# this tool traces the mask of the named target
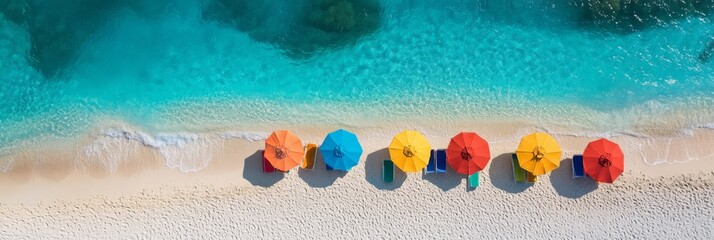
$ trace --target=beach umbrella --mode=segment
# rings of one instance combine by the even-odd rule
[[[417,172],[426,167],[429,161],[431,146],[427,139],[423,135],[416,131],[403,131],[396,135],[389,146],[389,152],[391,159],[396,166],[405,172]]]
[[[484,169],[490,160],[490,152],[488,143],[476,133],[470,132],[461,132],[452,138],[446,150],[447,163],[458,173],[469,175],[473,174]]]
[[[561,156],[561,150],[556,140],[550,135],[546,133],[533,133],[522,138],[516,152],[520,167],[536,176],[545,174],[559,167]]]
[[[337,170],[347,171],[358,164],[361,155],[363,150],[355,134],[343,129],[338,130],[328,134],[319,149],[321,153],[325,163],[334,169]]]
[[[586,174],[598,182],[613,183],[616,179],[624,170],[624,155],[619,145],[606,139],[599,139],[588,144],[583,153],[583,166]]]
[[[300,164],[304,156],[304,150],[302,142],[296,135],[289,131],[285,130],[274,131],[267,139],[265,145],[264,156],[274,168],[284,172]]]

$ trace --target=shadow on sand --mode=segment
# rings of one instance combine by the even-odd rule
[[[519,193],[524,191],[534,184],[521,183],[517,183],[514,181],[512,161],[512,153],[506,153],[498,156],[491,160],[490,165],[489,171],[489,175],[492,185],[500,189],[510,193]]]
[[[550,173],[550,180],[552,185],[558,194],[561,196],[569,198],[578,198],[592,192],[598,188],[598,184],[589,177],[573,178],[572,167],[572,158],[561,160],[560,166]]]
[[[319,159],[323,159],[319,150],[317,152],[316,158],[314,166],[312,170],[307,170],[300,168],[298,170],[298,174],[300,178],[304,181],[311,187],[325,188],[333,184],[337,179],[345,176],[348,172],[334,170],[330,171],[327,170],[324,161]]]
[[[432,173],[428,174],[422,173],[422,179],[427,181],[437,186],[443,191],[447,191],[456,187],[460,185],[465,176],[457,173],[447,166],[447,173]]]
[[[395,166],[394,177],[394,181],[390,183],[385,183],[382,176],[382,168],[383,160],[390,159],[388,149],[384,148],[367,155],[365,166],[365,177],[367,181],[378,189],[383,190],[394,190],[401,187],[407,176],[404,172],[400,170]]]
[[[267,174],[262,172],[262,151],[258,150],[244,160],[243,177],[251,183],[252,185],[257,186],[268,187],[273,185],[285,177],[285,174],[279,172],[269,173]]]

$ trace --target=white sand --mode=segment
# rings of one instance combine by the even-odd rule
[[[597,184],[587,179],[572,180],[568,157],[582,150],[591,138],[556,135],[564,151],[562,167],[532,185],[513,184],[508,153],[517,147],[519,137],[536,129],[517,125],[493,124],[472,128],[457,126],[431,128],[415,127],[425,133],[435,147],[446,147],[449,138],[461,129],[477,131],[491,143],[492,161],[481,175],[481,187],[467,191],[464,176],[449,171],[446,175],[396,174],[394,183],[386,184],[381,180],[381,160],[387,158],[385,147],[398,130],[366,127],[356,130],[366,150],[359,165],[347,173],[327,172],[320,161],[313,171],[294,170],[287,174],[262,174],[257,150],[262,147],[262,141],[226,140],[217,147],[208,166],[193,174],[167,168],[161,156],[156,150],[129,142],[121,146],[135,149],[119,155],[124,159],[108,174],[106,165],[94,166],[86,163],[82,154],[62,148],[27,151],[15,156],[12,169],[0,176],[0,237],[9,239],[74,238],[273,238],[375,238],[566,238],[587,239],[602,238],[713,239],[714,232],[714,130],[696,130],[692,136],[645,138],[618,136],[611,138],[621,144],[626,155],[626,173],[614,184]],[[333,126],[308,127],[296,125],[293,130],[309,142],[319,142]],[[254,132],[269,129],[249,129]]]

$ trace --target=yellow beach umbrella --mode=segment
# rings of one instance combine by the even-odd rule
[[[550,135],[546,133],[533,133],[522,138],[518,148],[516,152],[519,164],[522,168],[536,176],[545,174],[559,167],[561,156],[561,149],[555,139]]]
[[[429,161],[431,146],[427,139],[423,135],[416,131],[403,131],[396,135],[389,146],[389,152],[391,159],[398,168],[405,172],[417,172],[426,167]]]

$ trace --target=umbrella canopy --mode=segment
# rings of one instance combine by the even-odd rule
[[[416,131],[403,131],[396,135],[389,146],[389,152],[391,159],[398,168],[405,172],[417,172],[426,167],[429,161],[431,146],[427,139],[423,135]]]
[[[616,179],[624,170],[624,155],[619,145],[606,139],[599,139],[588,144],[583,153],[583,166],[586,174],[592,178],[599,182],[613,183]]]
[[[522,138],[516,152],[519,164],[522,168],[536,176],[545,174],[559,167],[561,155],[561,150],[556,140],[550,135],[546,133],[533,133]]]
[[[334,169],[337,170],[347,171],[358,164],[361,155],[363,150],[355,134],[343,129],[338,130],[328,134],[320,147],[320,151],[325,163]]]
[[[289,131],[285,130],[279,130],[274,132],[266,139],[265,146],[264,157],[277,169],[284,172],[300,164],[304,156],[304,150],[302,142],[296,135]]]
[[[470,132],[461,132],[452,138],[446,150],[447,163],[458,173],[469,175],[473,174],[484,169],[490,160],[490,152],[488,143],[476,133]]]

